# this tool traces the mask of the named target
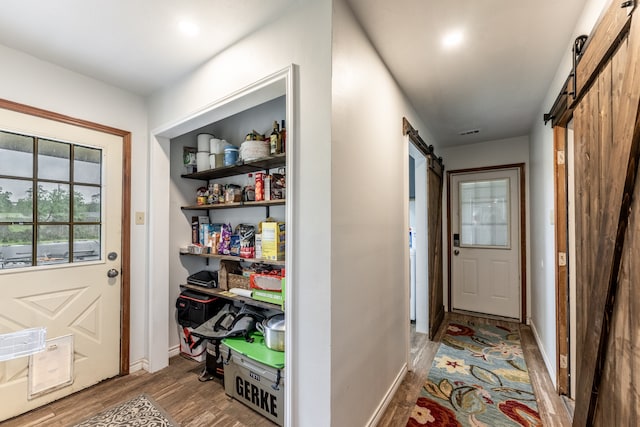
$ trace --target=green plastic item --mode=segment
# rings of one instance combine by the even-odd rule
[[[258,332],[255,332],[250,335],[254,339],[253,343],[248,342],[242,337],[226,338],[222,340],[222,343],[234,351],[272,368],[280,369],[284,368],[285,353],[272,350],[266,347],[262,334]],[[223,353],[223,357],[226,359],[227,355]]]

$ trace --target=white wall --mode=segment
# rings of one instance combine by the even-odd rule
[[[550,375],[555,385],[557,366],[556,368],[555,265],[554,255],[555,249],[554,225],[549,222],[554,208],[553,135],[551,125],[544,125],[542,119],[543,114],[548,112],[553,104],[571,70],[572,63],[571,50],[576,37],[583,34],[589,34],[601,12],[611,2],[607,0],[588,0],[579,19],[570,39],[567,43],[566,53],[559,65],[556,74],[538,114],[533,120],[530,145],[531,175],[530,187],[531,197],[531,235],[536,237],[531,241],[531,289],[532,303],[531,324]]]
[[[446,172],[454,170],[521,163],[525,163],[525,184],[529,182],[530,177],[529,154],[529,136],[521,136],[512,138],[451,147],[439,150],[435,153],[442,157]],[[446,209],[447,205],[446,177],[443,192],[443,279],[445,308],[448,308],[448,278],[447,225]],[[527,313],[531,313],[531,281],[529,272],[530,268],[531,234],[529,229],[530,219],[529,209],[527,209],[526,227],[527,243],[526,247],[527,253]],[[526,206],[529,207],[529,189],[527,184],[525,198]]]
[[[0,62],[2,66],[2,79],[0,79],[0,97],[12,101],[125,130],[132,132],[131,213],[131,337],[130,359],[133,370],[139,369],[147,353],[144,337],[146,333],[146,276],[145,267],[147,255],[146,238],[146,226],[134,224],[134,211],[147,212],[147,186],[146,178],[147,160],[147,118],[144,100],[138,96],[11,49],[0,45]]]
[[[326,231],[330,228],[331,138],[331,3],[308,0],[299,0],[285,15],[232,46],[174,85],[154,94],[150,100],[150,129],[167,129],[218,100],[294,63],[298,65],[297,96],[294,114],[299,129],[288,133],[288,146],[296,145],[296,171],[288,176],[290,182],[295,182],[293,210],[294,223],[287,226],[288,231],[293,229],[291,245],[296,248],[295,272],[287,278],[288,287],[295,287],[293,310],[287,313],[295,327],[287,333],[292,335],[293,348],[287,348],[288,357],[293,358],[285,374],[291,378],[292,399],[289,409],[292,413],[289,425],[302,426],[328,425],[331,412],[330,396],[331,368],[331,329],[330,234]],[[169,205],[168,158],[168,141],[152,139],[151,147],[154,176],[165,176],[164,181],[156,183],[160,189],[151,202],[159,210],[153,213],[156,227],[168,226],[168,213],[159,211]],[[163,262],[179,262],[174,254],[168,254],[168,236],[156,235],[153,246],[159,257],[152,259],[151,268],[158,264],[160,273],[164,274]],[[159,296],[153,305],[159,310],[166,310],[168,302],[168,289],[156,291]],[[158,275],[156,286],[169,286],[166,276]],[[341,403],[348,406],[358,406],[359,395]]]
[[[333,55],[331,161],[331,217],[325,223],[331,232],[331,410],[331,426],[364,426],[374,419],[397,379],[401,378],[407,363],[409,318],[408,307],[409,268],[408,251],[408,144],[402,134],[402,117],[406,116],[422,135],[429,134],[363,33],[344,0],[333,1]]]

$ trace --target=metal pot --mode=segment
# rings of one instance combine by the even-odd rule
[[[263,334],[266,347],[272,350],[279,351],[284,351],[285,343],[285,319],[284,314],[277,314],[256,324],[256,328]]]

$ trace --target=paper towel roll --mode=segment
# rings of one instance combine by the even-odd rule
[[[211,138],[210,141],[210,152],[213,154],[223,153],[223,146],[221,149],[221,140],[217,138]]]
[[[205,152],[209,153],[210,151],[210,141],[214,136],[210,134],[202,133],[197,135],[197,140],[198,152]]]
[[[246,297],[251,298],[252,294],[252,291],[248,289],[235,288],[231,288],[230,290],[229,288],[229,292],[242,296]]]
[[[209,158],[210,155],[209,152],[197,152],[196,155],[196,161],[197,171],[201,171],[205,170],[210,169],[210,165]]]

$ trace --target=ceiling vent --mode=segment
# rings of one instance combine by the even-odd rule
[[[480,129],[470,129],[472,130],[468,130],[460,132],[459,135],[462,136],[470,135],[479,133],[480,131]]]

